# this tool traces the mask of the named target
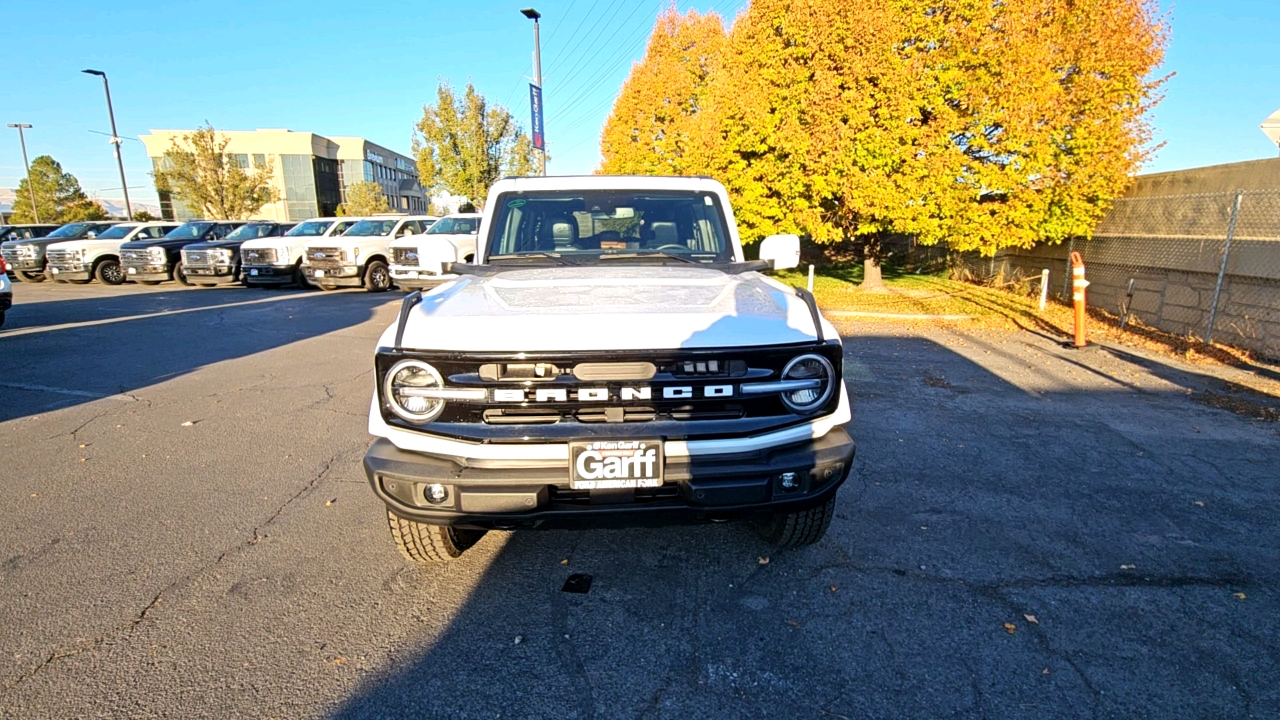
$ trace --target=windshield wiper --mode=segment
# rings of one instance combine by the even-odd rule
[[[613,258],[629,259],[644,258],[651,258],[674,259],[683,262],[699,265],[708,264],[688,256],[662,251],[647,251],[645,252],[613,253],[608,253],[600,255],[600,259]]]
[[[545,258],[550,258],[559,259],[563,257],[560,253],[552,252],[523,252],[521,253],[515,253],[495,255],[489,256],[488,261],[499,260],[511,260]]]

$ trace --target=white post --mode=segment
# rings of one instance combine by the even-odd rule
[[[808,284],[807,286],[808,292],[812,293],[814,288],[814,284],[815,268],[813,264],[810,263],[808,271]]]
[[[1048,284],[1050,275],[1050,270],[1046,268],[1042,270],[1041,279],[1041,283],[1039,305],[1039,312],[1042,313],[1045,311],[1046,307],[1048,288]]]

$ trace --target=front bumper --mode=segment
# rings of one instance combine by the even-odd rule
[[[4,255],[5,261],[11,271],[33,272],[39,272],[44,270],[45,266],[45,260],[43,256],[39,256],[34,258],[26,257],[21,257],[14,255]]]
[[[186,265],[183,272],[191,282],[209,284],[229,284],[237,282],[233,266],[194,266]]]
[[[287,284],[295,281],[295,270],[294,266],[255,265],[242,267],[242,277],[247,284]]]
[[[166,264],[159,265],[148,265],[144,266],[132,265],[125,265],[126,279],[130,281],[166,281],[172,279],[172,275],[171,268]]]
[[[305,276],[315,284],[345,287],[357,287],[362,284],[360,276],[361,268],[356,265],[335,267],[316,267],[304,264],[303,271]]]
[[[53,279],[57,281],[89,280],[93,278],[90,270],[85,268],[84,264],[60,264],[56,265],[50,264],[48,272]]]
[[[400,450],[384,437],[377,440],[365,455],[364,466],[373,491],[395,515],[423,523],[481,528],[660,525],[723,520],[803,510],[828,501],[846,478],[857,448],[843,427],[835,427],[821,438],[777,448],[729,455],[666,458],[663,487],[625,493],[570,490],[567,467],[520,467],[486,468],[465,467],[445,458]],[[442,504],[430,504],[424,496],[428,484],[443,484],[449,493]],[[801,479],[799,489],[784,491],[779,477],[784,473],[797,473]]]
[[[428,274],[415,268],[392,265],[389,270],[394,283],[402,289],[416,290],[433,288],[456,279],[457,275],[452,274],[446,275],[440,275]]]

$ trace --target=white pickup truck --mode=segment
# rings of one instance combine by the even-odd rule
[[[389,269],[391,243],[394,239],[424,233],[438,218],[431,216],[377,215],[363,218],[340,236],[311,240],[306,244],[302,259],[303,275],[308,281],[324,290],[333,290],[343,287],[363,287],[370,292],[381,292],[391,289],[393,282]]]
[[[282,236],[265,237],[246,241],[241,246],[240,251],[243,281],[250,286],[275,286],[291,284],[302,286],[306,284],[302,269],[304,249],[307,243],[339,236],[356,224],[362,218],[356,217],[314,218],[300,222]]]
[[[381,335],[374,358],[376,382],[368,428],[376,439],[364,457],[367,479],[387,510],[391,534],[403,555],[414,562],[445,561],[459,556],[488,530],[571,526],[651,524],[752,519],[767,540],[783,547],[817,542],[832,521],[838,489],[850,471],[856,447],[843,426],[852,418],[842,375],[843,350],[838,332],[820,315],[812,296],[760,273],[797,266],[800,240],[791,234],[765,238],[757,261],[745,261],[728,195],[722,185],[710,179],[594,176],[505,179],[493,185],[484,210],[476,264],[453,263],[452,251],[429,245],[419,263],[458,278],[431,290],[405,296],[397,321]]]
[[[424,234],[408,236],[391,242],[391,276],[396,285],[404,290],[431,288],[449,280],[455,279],[457,275],[440,275],[436,269],[424,268],[419,264],[419,258],[431,253],[427,248],[433,245],[438,246],[441,252],[450,253],[453,262],[472,263],[477,253],[477,244],[481,215],[477,213],[458,213],[443,217],[430,227]]]
[[[120,248],[125,242],[161,238],[180,224],[175,222],[130,222],[113,225],[95,236],[54,243],[45,248],[49,274],[55,281],[64,282],[86,283],[95,278],[101,283],[109,285],[119,285],[125,282],[127,277],[120,258]]]

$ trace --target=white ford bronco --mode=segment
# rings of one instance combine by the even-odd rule
[[[370,292],[381,292],[391,289],[393,282],[389,271],[390,243],[395,239],[425,232],[438,218],[433,216],[377,215],[363,218],[340,236],[309,240],[305,247],[302,259],[303,275],[308,281],[324,290],[334,290],[340,287],[363,287]]]
[[[175,222],[130,222],[117,224],[99,233],[95,236],[53,243],[45,249],[49,272],[55,281],[86,283],[95,278],[101,283],[109,285],[119,285],[125,282],[127,277],[120,258],[120,248],[124,243],[162,237],[180,224]]]
[[[304,248],[307,243],[340,236],[362,218],[343,217],[339,218],[314,218],[300,222],[281,236],[274,236],[248,240],[242,244],[240,250],[243,278],[246,285],[257,286],[294,284],[301,287],[306,284],[302,271]]]
[[[456,275],[440,275],[437,262],[435,268],[425,268],[419,264],[419,257],[444,253],[452,258],[451,262],[472,263],[477,253],[477,244],[481,215],[477,213],[456,213],[441,218],[423,234],[409,236],[393,241],[391,245],[392,260],[391,271],[393,281],[403,290],[426,289],[454,279]],[[440,245],[435,253],[423,249],[431,245]]]
[[[480,225],[481,248],[476,264],[451,263],[455,254],[425,246],[421,264],[458,277],[426,293],[406,295],[396,322],[381,336],[375,358],[376,383],[368,429],[377,438],[363,459],[368,481],[387,509],[392,537],[407,559],[423,562],[455,559],[489,530],[754,519],[766,539],[782,547],[820,540],[832,519],[837,490],[848,475],[856,447],[843,426],[852,418],[842,375],[843,350],[837,331],[822,318],[811,295],[778,282],[759,271],[795,267],[799,257],[799,238],[784,234],[764,239],[758,261],[745,261],[726,190],[711,179],[597,176],[504,179],[493,186]]]

